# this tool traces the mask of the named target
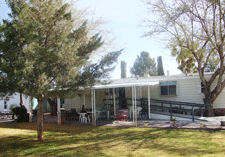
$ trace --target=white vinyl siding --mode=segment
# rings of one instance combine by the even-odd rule
[[[176,83],[176,95],[170,96],[162,96],[161,93],[160,88],[160,84],[151,85],[150,88],[150,93],[151,99],[167,100],[172,101],[192,102],[193,103],[203,103],[204,93],[201,92],[201,82],[199,76],[195,75],[191,76],[186,76],[178,77],[174,76],[174,77],[170,76],[160,77],[150,77],[149,80],[158,78],[156,79],[160,82],[171,82],[175,81]],[[106,98],[105,92],[110,91],[107,89],[100,89],[96,90],[96,107],[104,105],[103,104],[103,99]],[[224,89],[214,103],[214,108],[225,108],[225,91]],[[70,106],[69,107],[70,108],[79,108],[80,106],[80,102],[79,97],[74,94],[74,98],[72,99],[65,99],[65,104]],[[148,86],[146,85],[147,86],[137,87],[137,98],[148,98]],[[90,89],[85,89],[86,93],[85,102],[87,108],[91,108],[91,94]],[[126,98],[132,98],[132,88],[130,87],[125,87]],[[132,106],[132,101],[128,99],[127,103]],[[214,81],[216,82],[212,85],[211,90],[215,87],[217,80]],[[205,75],[206,79],[209,79],[211,75]],[[83,96],[82,94],[81,103],[82,105],[83,103]],[[118,101],[115,103],[118,104]]]
[[[196,103],[203,103],[204,94],[200,93],[198,93],[198,86],[200,82],[200,79],[198,78],[188,78],[187,76],[187,79],[181,79],[165,80],[168,81],[176,81],[176,96],[161,96],[160,87],[160,85],[154,86],[156,87],[151,88],[151,98],[154,99],[166,100],[173,101],[191,102]],[[162,81],[164,81],[163,79]]]
[[[225,108],[225,94],[224,90],[223,90],[214,102],[213,105],[214,108]],[[216,79],[212,85],[211,88],[211,90],[215,88],[216,84],[218,79]]]

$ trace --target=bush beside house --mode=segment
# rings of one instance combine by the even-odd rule
[[[12,108],[12,113],[17,116],[17,122],[29,122],[29,114],[27,113],[27,109],[23,106],[16,106]]]

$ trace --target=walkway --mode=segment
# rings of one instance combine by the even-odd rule
[[[176,127],[171,127],[170,121],[162,120],[139,120],[137,124],[137,127],[141,127],[160,128],[171,128],[190,129],[198,129],[221,130],[225,130],[225,126],[221,126],[221,121],[225,121],[225,116],[220,116],[222,117],[202,117],[202,120],[196,121],[177,121],[176,123]],[[116,127],[136,127],[136,125],[134,122],[130,121],[121,121],[107,120],[103,120],[101,121],[97,121],[97,125],[99,126]],[[75,121],[65,121],[64,125],[92,125],[92,123],[85,123],[87,124],[81,123],[77,120]],[[57,123],[57,117],[45,116],[44,117],[44,123]],[[13,121],[9,119],[0,119],[0,123],[11,122]]]
[[[176,127],[172,127],[174,128],[189,129],[211,129],[215,130],[220,129],[225,130],[225,126],[222,126],[221,128],[221,121],[225,121],[225,116],[220,116],[222,117],[204,117],[200,118],[203,120],[194,121],[194,122],[190,120],[191,121],[177,121],[176,123]],[[138,120],[137,127],[142,127],[161,128],[171,128],[171,126],[170,121],[162,120]],[[103,120],[101,121],[97,121],[97,125],[99,126],[118,127],[136,127],[136,125],[134,122],[130,121],[121,121],[107,120]],[[75,121],[65,121],[65,123],[63,124],[70,125],[92,125],[92,123],[89,123],[85,124],[81,123],[77,120]],[[47,116],[44,118],[44,122],[49,123],[57,123],[57,117],[53,117]],[[147,123],[147,126],[144,125],[144,123]]]
[[[203,129],[216,130],[220,129],[225,130],[225,126],[222,126],[221,128],[221,122],[219,121],[194,121],[196,122],[188,121],[178,121],[176,122],[176,126],[174,127],[171,126],[171,122],[170,121],[154,120],[149,120],[145,121],[138,121],[138,122],[137,126],[140,127],[160,128],[172,128],[189,129]],[[136,125],[136,124],[132,122],[122,121],[114,121],[110,124],[106,124],[103,126],[118,126],[131,127],[135,127]],[[143,124],[146,123],[147,123],[147,126]]]

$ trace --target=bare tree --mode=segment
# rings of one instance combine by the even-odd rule
[[[145,33],[145,36],[151,36],[157,33],[166,33],[169,37],[169,45],[172,49],[176,48],[182,50],[181,53],[189,53],[193,56],[196,61],[197,68],[199,75],[201,81],[204,87],[204,92],[205,98],[203,99],[204,103],[211,104],[208,115],[213,115],[213,103],[219,95],[223,89],[225,85],[225,81],[223,77],[225,68],[224,63],[224,54],[225,24],[225,12],[224,8],[225,6],[225,2],[220,0],[174,0],[170,1],[162,0],[146,0],[144,1],[149,8],[158,18],[158,20],[152,20],[146,19],[144,22],[145,26],[149,27],[150,31]],[[212,75],[210,79],[207,80],[205,77],[205,70],[211,61],[212,59],[217,60],[218,65]],[[212,84],[217,84],[213,88]]]

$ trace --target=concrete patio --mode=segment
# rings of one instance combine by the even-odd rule
[[[171,126],[171,122],[167,120],[138,120],[137,125],[137,127],[141,127],[160,128],[168,128],[187,129],[197,129],[216,130],[225,130],[225,126],[221,126],[221,121],[225,121],[225,116],[220,116],[222,117],[202,117],[202,120],[194,121],[176,121],[176,126]],[[136,127],[136,123],[130,120],[126,121],[107,120],[104,120],[104,119],[100,121],[97,121],[97,126],[116,127]],[[45,115],[44,118],[44,123],[53,123],[57,124],[57,117],[55,116]],[[92,125],[92,123],[81,123],[80,121],[76,120],[74,121],[64,121],[62,125]],[[0,123],[9,123],[14,122],[14,120],[6,118],[7,119],[0,119]],[[34,123],[36,119],[37,118],[33,118]]]

